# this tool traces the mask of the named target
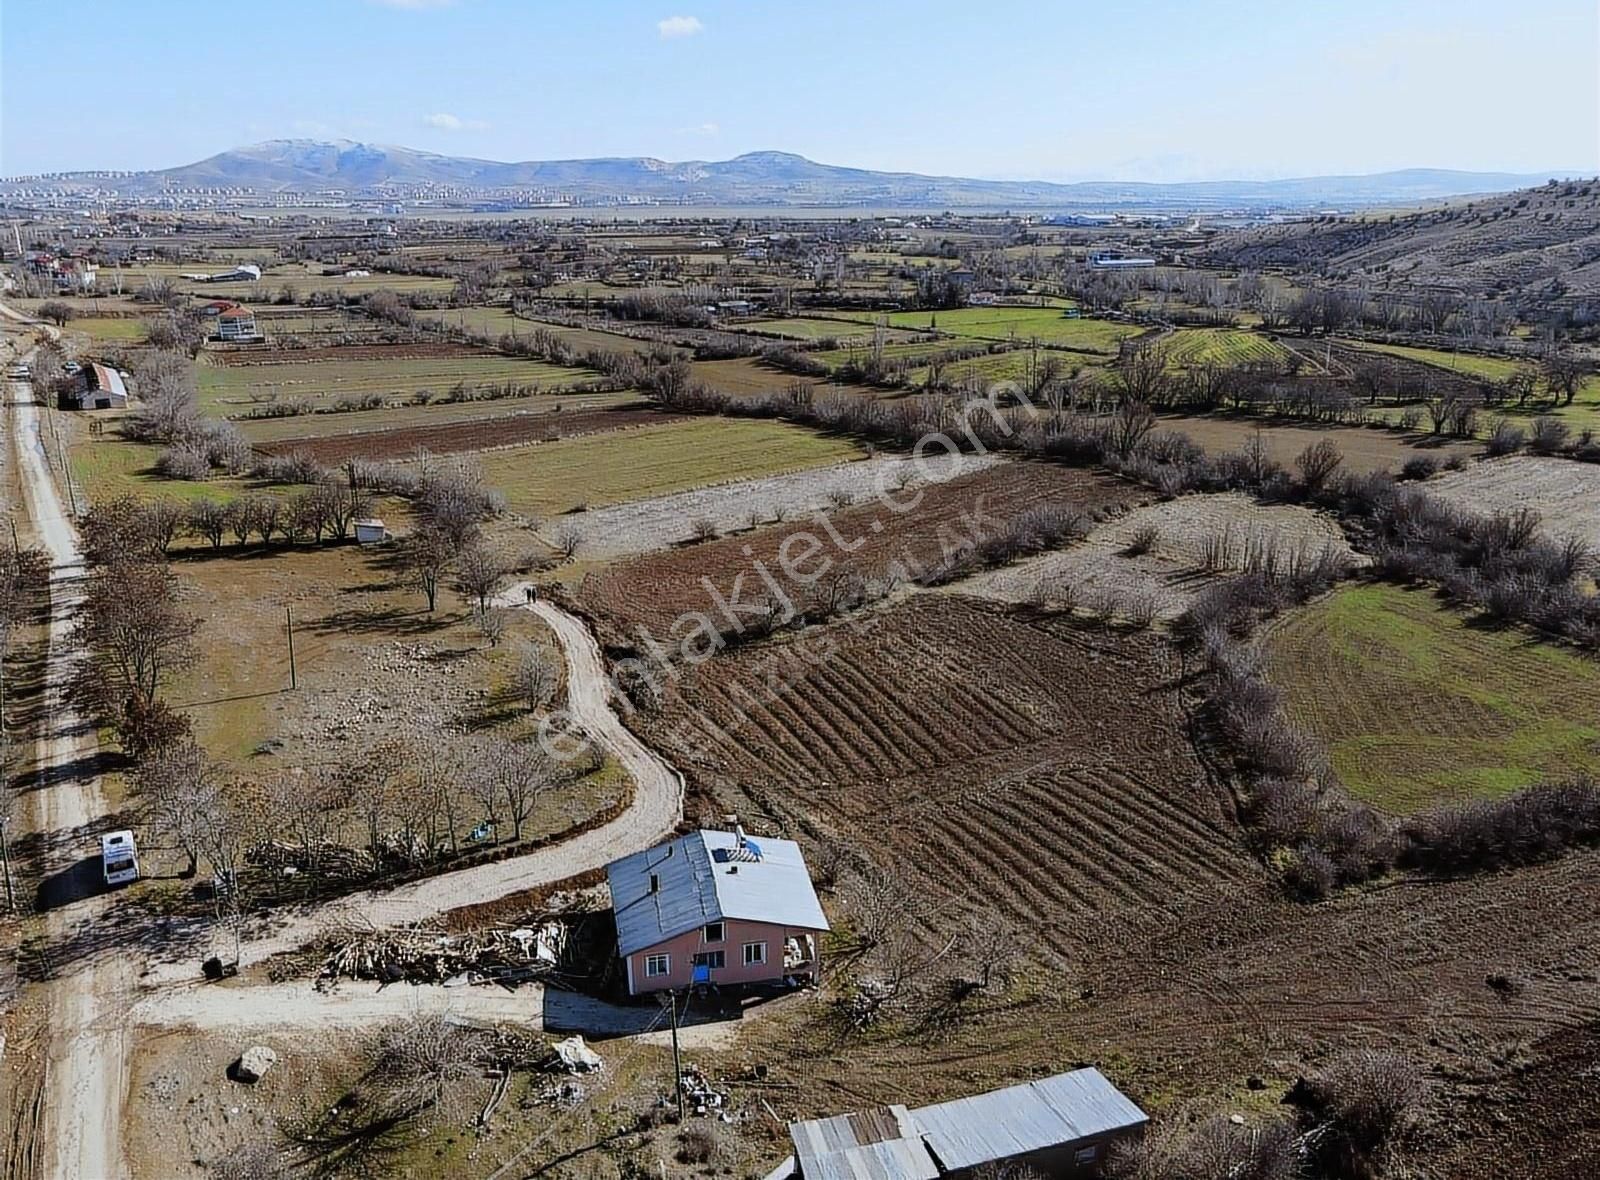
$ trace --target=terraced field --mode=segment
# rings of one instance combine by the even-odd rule
[[[245,437],[254,445],[267,445],[287,439],[315,437],[336,437],[364,432],[407,429],[420,430],[459,423],[514,416],[577,413],[628,406],[637,408],[643,404],[637,395],[626,391],[499,399],[473,402],[453,402],[396,406],[379,409],[332,413],[239,419],[238,424]]]
[[[691,778],[695,805],[708,815],[732,811],[807,833],[816,843],[842,842],[886,869],[903,873],[931,905],[921,933],[933,944],[972,911],[1022,922],[1049,958],[1075,958],[1119,929],[1159,919],[1178,899],[1219,898],[1258,874],[1186,738],[1172,650],[1151,636],[1107,637],[1019,622],[998,608],[955,597],[925,596],[824,631],[719,657],[691,673],[650,728]]]
[[[1286,690],[1291,720],[1327,744],[1336,773],[1355,794],[1389,811],[1405,812],[1464,796],[1498,796],[1541,781],[1600,771],[1600,717],[1593,704],[1600,695],[1600,662],[1538,642],[1517,630],[1496,631],[1476,626],[1425,591],[1374,585],[1342,589],[1285,621],[1272,635],[1268,649],[1272,679]]]

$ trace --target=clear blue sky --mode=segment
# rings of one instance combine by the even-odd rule
[[[586,0],[0,0],[0,175],[73,168],[154,168],[186,163],[230,147],[271,138],[347,138],[504,160],[619,155],[720,159],[759,148],[791,150],[832,164],[989,177],[1173,179],[1287,176],[1429,166],[1475,169],[1600,171],[1600,17],[1596,0],[1118,0],[1114,2],[927,0]]]

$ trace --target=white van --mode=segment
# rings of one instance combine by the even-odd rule
[[[127,830],[106,834],[101,837],[101,850],[104,880],[109,887],[130,883],[138,879],[139,875],[135,843],[132,832]]]

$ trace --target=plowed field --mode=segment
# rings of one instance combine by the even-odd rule
[[[1130,923],[1141,925],[1201,897],[1214,901],[1259,873],[1235,834],[1225,798],[1210,782],[1186,735],[1176,656],[1151,635],[1107,636],[1019,621],[1001,608],[954,596],[923,596],[794,638],[724,654],[688,674],[650,730],[690,777],[706,815],[737,811],[828,842],[843,841],[884,866],[906,872],[937,905],[925,934],[932,941],[970,911],[997,912],[1034,930],[1047,950],[1065,958]]]
[[[1030,506],[1051,505],[1076,509],[1093,518],[1113,515],[1149,497],[1143,489],[1098,473],[1027,462],[1009,462],[911,492],[886,491],[899,504],[917,498],[915,507],[901,513],[877,495],[829,513],[825,527],[815,517],[640,557],[614,566],[586,581],[582,601],[613,629],[613,638],[643,625],[663,639],[678,622],[690,626],[694,612],[705,614],[719,626],[727,621],[717,595],[749,601],[764,590],[763,569],[780,583],[798,609],[806,589],[785,573],[785,565],[803,579],[828,561],[828,572],[811,587],[822,588],[837,570],[850,569],[867,579],[912,578],[966,547],[972,538],[995,533]]]

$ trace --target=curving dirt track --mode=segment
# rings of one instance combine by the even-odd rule
[[[557,882],[649,846],[672,830],[682,813],[683,787],[679,773],[631,732],[612,709],[609,681],[598,643],[584,622],[546,601],[527,604],[524,583],[510,588],[498,605],[531,609],[550,626],[565,654],[568,707],[574,727],[608,749],[635,781],[633,801],[627,811],[611,822],[556,845],[521,856],[440,875],[388,890],[370,890],[351,894],[334,903],[271,914],[242,941],[238,955],[241,968],[312,941],[334,921],[385,927],[417,922],[448,910]],[[156,984],[193,980],[202,953],[185,947],[184,957],[154,966],[146,980]]]

